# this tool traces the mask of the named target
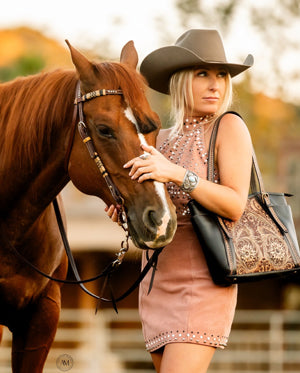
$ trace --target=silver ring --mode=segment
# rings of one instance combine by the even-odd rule
[[[143,160],[145,160],[149,158],[150,156],[150,154],[149,153],[146,153],[142,154],[138,157],[141,158]]]
[[[152,175],[152,173],[147,173],[147,178],[150,179],[151,179]]]

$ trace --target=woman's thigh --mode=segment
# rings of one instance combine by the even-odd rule
[[[158,373],[206,373],[214,353],[216,349],[213,347],[188,343],[170,343],[165,346],[163,350],[152,353],[152,357],[155,368]]]

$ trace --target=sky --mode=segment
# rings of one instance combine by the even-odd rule
[[[107,41],[109,48],[109,56],[117,59],[124,44],[130,40],[134,40],[141,61],[148,53],[157,48],[174,43],[177,38],[186,30],[182,25],[179,14],[174,5],[176,0],[79,0],[8,0],[2,6],[0,14],[0,28],[9,28],[25,25],[39,30],[48,36],[54,38],[63,44],[66,38],[76,47],[86,49],[101,48],[102,41]],[[256,34],[251,32],[248,17],[241,14],[234,21],[234,31],[224,39],[227,58],[230,62],[242,63],[249,52],[255,56],[255,63],[250,72],[259,79],[265,74],[270,62],[263,40]],[[297,68],[300,57],[300,47],[297,56],[293,54],[287,56],[283,62],[283,70],[289,70]],[[294,96],[300,101],[299,80],[297,85],[291,85],[286,89],[292,101]],[[290,34],[297,38],[300,33],[300,21],[297,26],[291,24]],[[273,3],[275,0],[256,1],[257,7]],[[202,0],[208,7],[222,0]],[[202,28],[198,20],[189,27]],[[251,0],[243,0],[244,2],[253,4]],[[216,24],[208,28],[218,28]],[[101,50],[96,50],[95,53],[101,54]]]
[[[63,43],[64,39],[69,39],[71,43],[80,47],[88,47],[104,39],[109,39],[111,50],[117,54],[128,40],[134,40],[137,49],[141,51],[142,56],[151,50],[157,48],[159,43],[159,31],[154,26],[155,17],[163,17],[168,24],[168,19],[172,19],[172,27],[176,26],[176,20],[175,10],[173,6],[174,0],[154,0],[145,2],[141,0],[53,0],[49,1],[37,0],[16,1],[10,0],[2,8],[0,14],[0,27],[4,28],[25,25],[44,31],[49,36],[53,36]]]

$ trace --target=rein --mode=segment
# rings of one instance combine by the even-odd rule
[[[59,228],[67,256],[76,280],[65,280],[53,277],[42,271],[28,260],[12,245],[8,242],[8,247],[24,262],[39,274],[53,281],[65,284],[72,284],[79,285],[84,292],[96,299],[100,302],[111,302],[116,312],[118,313],[116,303],[122,300],[132,293],[139,285],[151,268],[153,269],[150,283],[148,293],[149,294],[152,288],[155,273],[157,265],[158,257],[163,248],[156,249],[149,259],[147,255],[147,263],[134,283],[123,294],[116,298],[114,298],[111,287],[111,299],[109,299],[96,295],[88,290],[83,284],[97,280],[103,277],[108,278],[103,285],[106,285],[111,275],[118,267],[121,263],[124,255],[121,248],[120,252],[116,254],[118,258],[112,262],[99,274],[89,279],[81,280],[74,258],[69,245],[63,222],[57,200],[55,197],[53,204]],[[97,313],[98,306],[97,304],[96,311]]]

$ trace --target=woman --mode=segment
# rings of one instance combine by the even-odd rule
[[[144,154],[127,162],[124,167],[129,169],[130,177],[140,183],[150,179],[167,183],[168,190],[177,209],[178,227],[173,241],[160,254],[155,279],[151,293],[147,295],[150,275],[143,280],[140,289],[139,308],[147,350],[150,351],[156,371],[160,373],[203,373],[207,371],[210,362],[217,347],[224,348],[228,339],[236,305],[237,293],[237,286],[223,287],[216,286],[212,281],[199,243],[191,225],[187,202],[192,198],[213,212],[234,221],[238,220],[242,214],[247,200],[250,178],[252,144],[246,125],[239,116],[229,113],[221,119],[215,150],[216,158],[214,183],[207,181],[207,151],[213,124],[218,116],[222,114],[228,109],[231,99],[231,78],[250,67],[254,58],[249,54],[244,64],[233,64],[227,62],[222,42],[218,32],[214,30],[190,30],[183,34],[174,45],[158,49],[148,55],[141,64],[141,72],[147,79],[151,88],[171,95],[173,128],[160,131],[157,142],[157,150],[143,144]],[[116,221],[116,209],[112,206],[108,209],[108,214]]]

